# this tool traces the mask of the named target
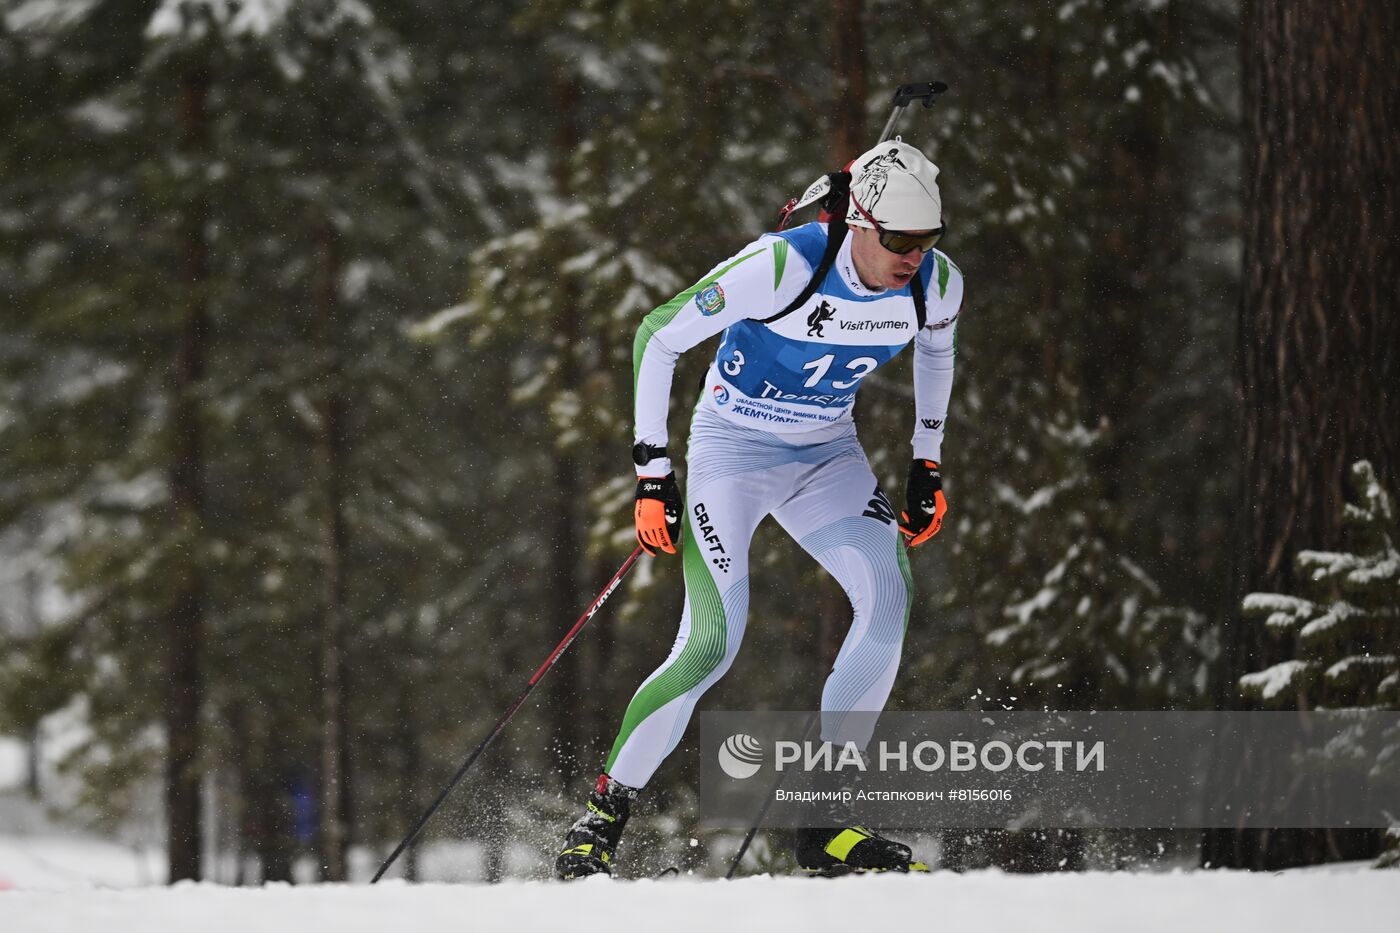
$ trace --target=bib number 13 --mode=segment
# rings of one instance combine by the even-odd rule
[[[877,368],[878,363],[874,358],[860,357],[850,361],[845,367],[853,374],[849,380],[835,381],[831,385],[836,389],[845,389],[853,387],[861,379]],[[826,375],[835,358],[834,354],[828,354],[803,366],[803,370],[813,370],[812,375],[804,382],[804,387],[809,388],[817,386]]]

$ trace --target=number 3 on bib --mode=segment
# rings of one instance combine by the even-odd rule
[[[847,389],[852,387],[861,379],[878,367],[878,361],[869,357],[859,357],[846,364],[846,368],[853,373],[852,378],[845,381],[837,381],[832,383],[834,389]],[[834,354],[829,354],[804,365],[802,370],[814,370],[804,384],[804,388],[816,387],[826,375],[835,358]]]
[[[722,365],[723,372],[730,376],[738,376],[746,361],[742,351],[735,349],[731,360],[725,361]]]

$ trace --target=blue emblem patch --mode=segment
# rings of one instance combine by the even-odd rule
[[[712,284],[699,290],[696,294],[694,300],[697,307],[704,316],[711,316],[722,310],[725,304],[725,297],[721,286],[717,284]]]
[[[728,390],[722,385],[715,385],[713,392],[716,403],[722,406],[728,402],[730,397]]]

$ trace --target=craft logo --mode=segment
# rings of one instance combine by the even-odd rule
[[[719,764],[724,773],[732,778],[740,780],[750,778],[761,769],[763,758],[762,745],[756,738],[743,733],[739,733],[730,736],[721,746],[718,755]]]
[[[722,572],[727,573],[732,562],[719,538],[705,506],[703,502],[695,505],[693,509],[698,525],[698,532],[708,546],[708,550],[713,554],[712,561]]]
[[[715,401],[718,405],[724,405],[729,401],[730,397],[729,393],[726,387],[722,385],[715,385],[713,389],[713,394]]]
[[[927,429],[934,430],[941,428],[943,423],[942,419],[936,419],[926,418],[921,420],[923,427]]]
[[[938,330],[945,329],[956,321],[958,317],[958,314],[952,316],[929,326],[934,330]]]
[[[711,316],[721,311],[725,305],[725,298],[724,293],[720,285],[716,283],[702,288],[696,293],[694,301],[703,316]]]

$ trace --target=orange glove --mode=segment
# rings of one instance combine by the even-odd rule
[[[907,537],[909,547],[918,547],[939,532],[948,506],[941,485],[941,477],[938,464],[933,461],[915,459],[911,464],[906,491],[907,511],[901,513],[900,531]]]
[[[634,512],[637,540],[648,555],[655,556],[657,549],[672,554],[676,553],[681,540],[681,521],[682,501],[673,472],[664,477],[640,477],[636,488]]]

